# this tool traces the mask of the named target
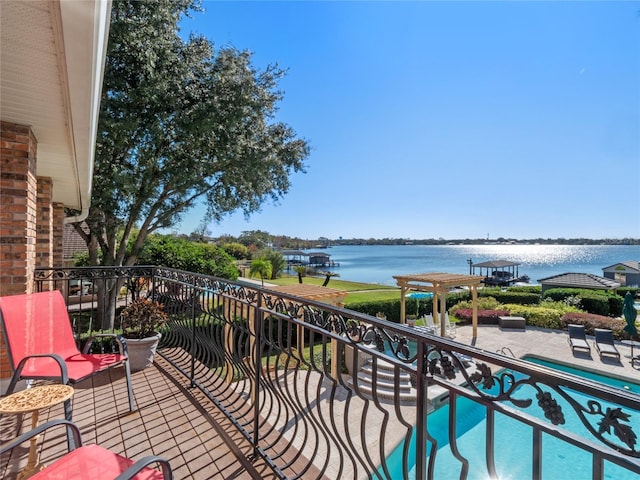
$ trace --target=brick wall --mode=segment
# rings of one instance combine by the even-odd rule
[[[52,202],[53,190],[53,183],[51,177],[37,177],[37,201],[36,238],[36,267],[50,268],[53,267],[53,244],[52,240],[53,228],[53,206]]]
[[[36,155],[37,141],[29,126],[0,121],[0,295],[18,294],[31,291],[33,274],[36,263],[37,190],[36,167]]]
[[[54,267],[63,266],[64,264],[63,246],[64,228],[64,204],[55,202],[53,204],[53,234],[52,243],[53,265]]]

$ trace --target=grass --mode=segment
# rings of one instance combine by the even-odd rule
[[[345,300],[345,306],[352,304],[364,302],[370,302],[388,300],[400,300],[400,291],[385,290],[383,291],[366,291],[350,293]]]
[[[383,290],[399,292],[398,287],[393,286],[376,284],[345,281],[332,277],[327,287],[330,288],[347,291],[349,292],[367,290]],[[297,276],[286,275],[273,280],[267,280],[268,283],[272,283],[278,285],[290,285],[299,283]],[[319,277],[304,276],[303,279],[303,284],[308,284],[321,286],[325,280],[325,276]]]
[[[343,290],[349,292],[345,299],[345,306],[356,303],[394,299],[400,299],[400,288],[393,286],[345,281],[332,277],[327,287],[338,290]],[[299,283],[298,277],[286,275],[273,280],[268,280],[269,283],[280,285],[291,285]],[[316,285],[321,286],[325,280],[325,276],[319,277],[304,276],[303,279],[304,284]]]

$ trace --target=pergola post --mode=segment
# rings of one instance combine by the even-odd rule
[[[440,301],[440,324],[441,336],[445,336],[446,332],[446,327],[445,323],[446,315],[446,291],[439,291]]]
[[[473,312],[472,322],[473,326],[473,336],[477,337],[477,289],[485,278],[481,276],[443,273],[435,272],[437,273],[428,273],[397,276],[393,276],[401,290],[401,323],[405,323],[406,306],[405,303],[405,295],[408,290],[414,290],[420,292],[429,292],[433,293],[432,306],[434,321],[440,318],[440,332],[443,337],[446,333],[446,296],[450,288],[462,286],[468,286],[471,290],[472,294]]]
[[[405,296],[407,291],[407,289],[403,284],[401,287],[401,294],[400,315],[400,323],[405,325],[406,321],[406,306],[405,302],[406,300]]]
[[[477,302],[478,294],[477,290],[477,286],[471,286],[472,298],[472,320],[473,338],[477,338],[478,311]]]

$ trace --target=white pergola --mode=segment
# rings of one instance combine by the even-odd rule
[[[473,315],[472,313],[473,338],[477,337],[477,290],[485,277],[469,275],[434,272],[432,273],[427,273],[393,276],[401,290],[401,322],[405,324],[406,308],[406,295],[408,291],[429,292],[433,293],[433,313],[434,319],[440,318],[440,323],[441,335],[445,336],[446,326],[445,316],[446,308],[446,296],[452,287],[469,287],[472,295]]]

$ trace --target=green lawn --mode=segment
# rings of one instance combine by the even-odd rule
[[[400,298],[400,288],[393,286],[345,281],[333,277],[326,287],[349,292],[345,300],[345,307],[350,304],[371,301],[375,301]],[[280,285],[289,285],[298,283],[298,276],[283,276],[273,280],[268,280],[269,283]],[[305,276],[302,283],[321,286],[324,281],[325,277],[315,277]]]
[[[344,281],[334,277],[332,277],[327,287],[335,289],[348,291],[375,290],[399,291],[399,287],[384,285]],[[266,282],[278,285],[289,285],[298,283],[298,276],[283,276],[273,280],[266,280]],[[303,277],[303,284],[321,285],[323,284],[325,277],[314,277],[307,276]]]
[[[385,290],[383,291],[369,291],[349,293],[345,300],[345,306],[352,304],[364,302],[372,302],[374,301],[400,299],[400,291]]]

